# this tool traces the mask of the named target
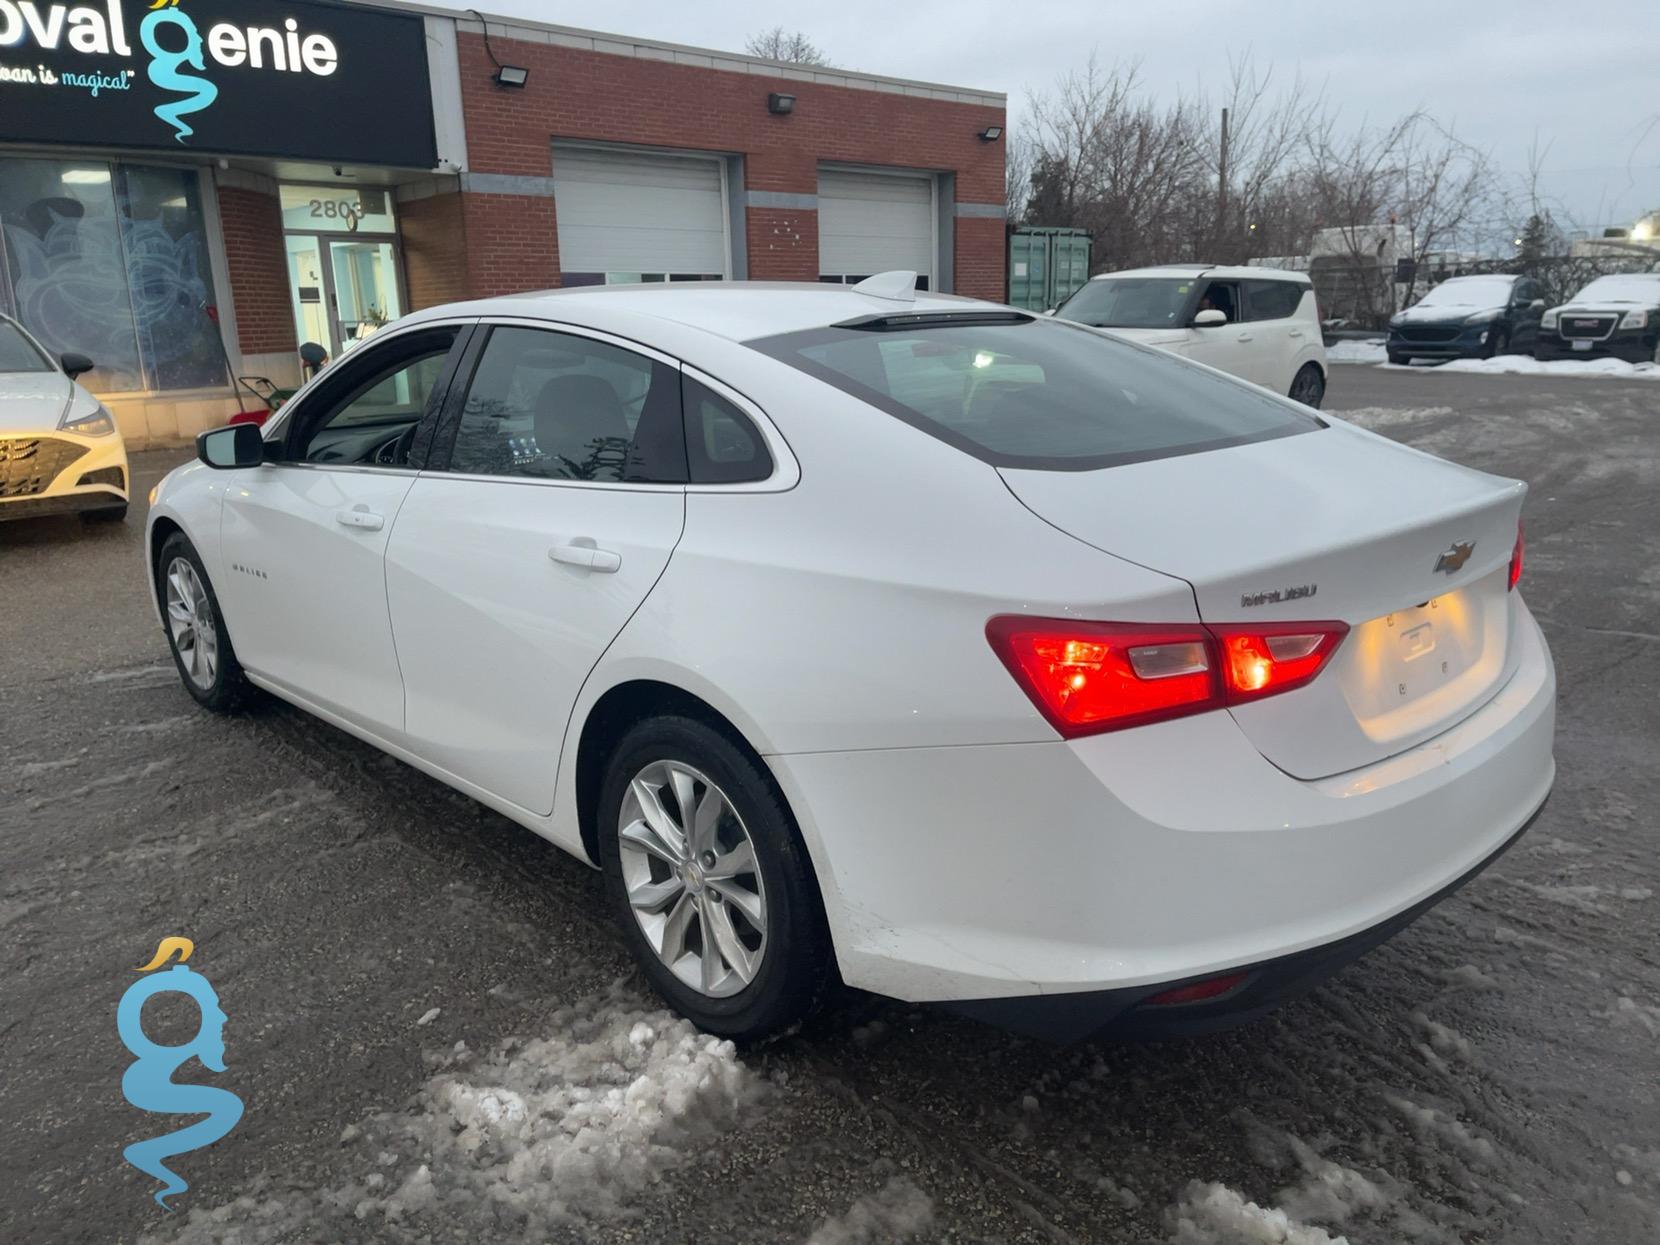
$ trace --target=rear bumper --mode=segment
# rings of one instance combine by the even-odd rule
[[[1159,1006],[1148,1001],[1167,991],[1205,980],[1206,976],[1122,989],[955,1002],[941,1005],[952,1011],[1014,1032],[1063,1044],[1101,1035],[1124,1039],[1197,1036],[1246,1024],[1313,989],[1352,962],[1383,943],[1481,873],[1526,833],[1543,810],[1543,803],[1499,848],[1439,891],[1377,925],[1328,944],[1237,969],[1246,980],[1215,1001]]]
[[[1234,996],[1183,1014],[1190,1021],[1252,1014],[1385,938],[1493,858],[1533,817],[1552,788],[1555,680],[1544,638],[1523,605],[1517,618],[1516,672],[1482,708],[1439,736],[1375,765],[1312,782],[1293,779],[1264,759],[1225,711],[1069,742],[805,754],[768,758],[801,824],[815,864],[844,980],[857,987],[909,1001],[951,1003],[1004,1023],[1024,1010],[1046,1031],[1089,1032],[1171,986],[1250,967],[1255,976]]]

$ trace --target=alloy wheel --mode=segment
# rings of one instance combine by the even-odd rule
[[[683,984],[709,998],[735,995],[755,980],[767,949],[767,900],[751,837],[727,795],[702,772],[670,759],[647,764],[630,782],[619,810],[617,834],[623,883],[634,918],[656,956]]]
[[[165,578],[165,602],[170,635],[181,665],[190,681],[203,691],[213,686],[218,666],[218,639],[212,608],[201,580],[191,562],[183,557],[175,557],[168,566]]]

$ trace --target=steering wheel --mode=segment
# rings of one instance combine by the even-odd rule
[[[414,439],[419,427],[419,423],[413,423],[395,438],[378,447],[374,455],[374,462],[378,465],[403,465],[407,463]]]

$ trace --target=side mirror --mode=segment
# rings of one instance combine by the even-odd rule
[[[303,363],[313,368],[319,367],[327,360],[327,353],[324,347],[315,341],[307,341],[299,346],[299,354]]]
[[[72,380],[92,370],[96,364],[87,356],[79,352],[67,351],[60,355],[59,362],[65,374]]]
[[[1198,328],[1213,327],[1227,324],[1227,315],[1222,311],[1215,308],[1198,311],[1193,320],[1193,326]]]
[[[201,462],[214,469],[234,469],[260,465],[264,460],[264,443],[259,426],[243,422],[201,432],[197,438],[197,456]]]
[[[1546,308],[1546,304],[1545,300],[1536,298],[1528,304],[1529,311],[1541,311]]]

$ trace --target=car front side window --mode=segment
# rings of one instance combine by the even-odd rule
[[[324,379],[321,388],[304,399],[304,408],[287,430],[285,460],[310,464],[409,467],[418,429],[440,392],[459,329],[448,327],[404,335],[337,365],[337,373]]]

